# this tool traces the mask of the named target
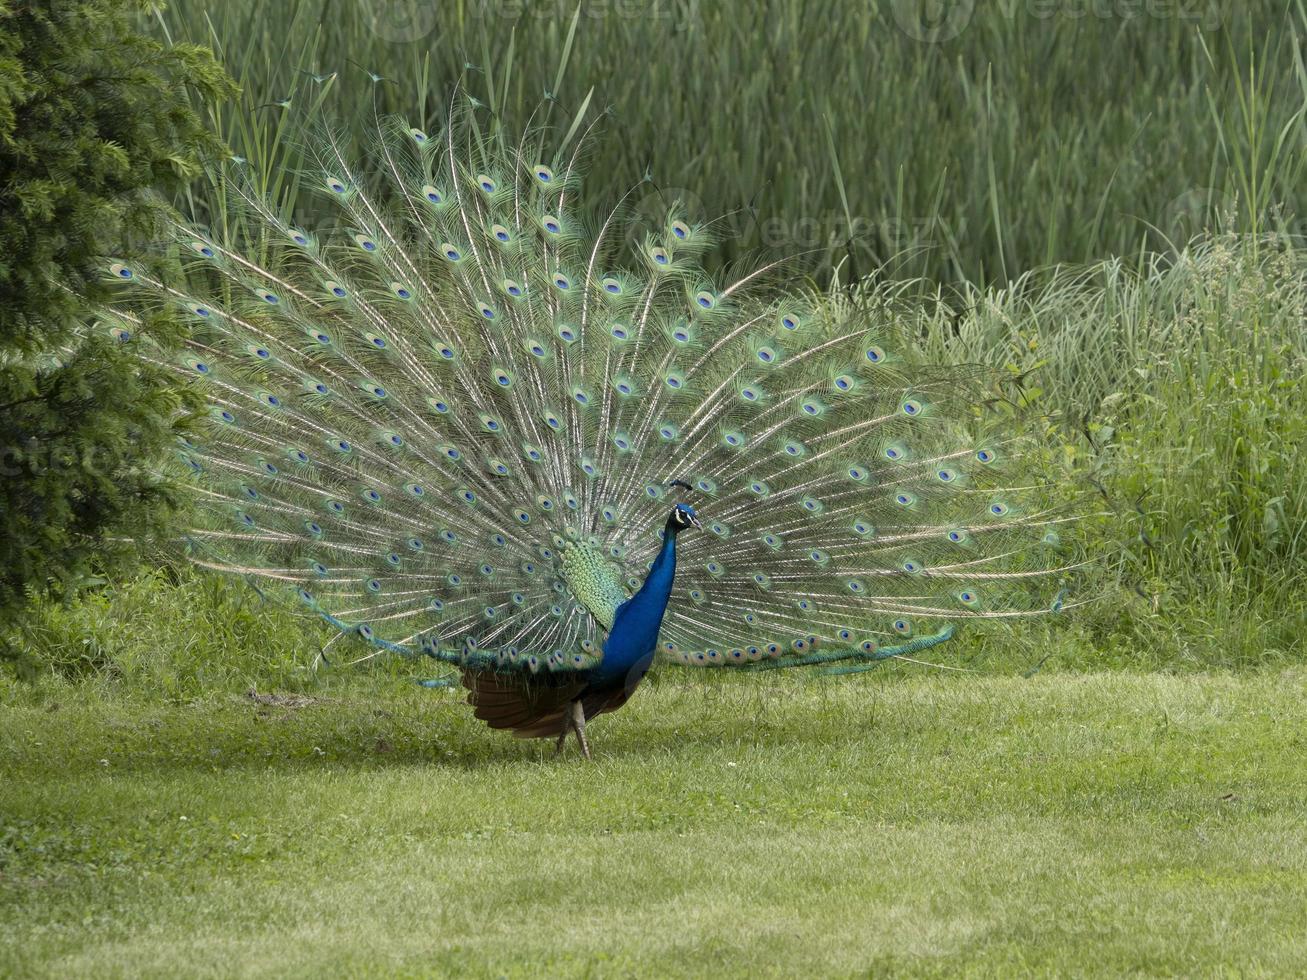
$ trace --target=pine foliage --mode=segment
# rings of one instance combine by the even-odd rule
[[[113,537],[141,534],[153,524],[168,496],[147,461],[170,428],[181,397],[162,383],[161,375],[126,355],[114,340],[86,323],[87,304],[102,294],[94,258],[156,234],[162,208],[147,193],[151,188],[176,189],[222,146],[204,127],[192,104],[231,96],[235,87],[207,50],[192,45],[167,46],[138,32],[137,16],[149,9],[144,0],[0,0],[0,295],[0,559],[0,623],[11,622],[33,590],[64,590],[89,576]],[[164,343],[170,335],[167,317],[155,326]]]

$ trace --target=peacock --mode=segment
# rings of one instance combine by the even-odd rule
[[[478,719],[522,738],[575,738],[588,759],[587,722],[626,703],[654,663],[742,670],[812,667],[839,674],[859,671],[945,643],[965,621],[1035,616],[1063,607],[1075,560],[1061,540],[1070,514],[1030,466],[1019,415],[996,407],[977,371],[919,365],[903,354],[887,318],[782,282],[783,263],[716,278],[704,271],[715,228],[672,201],[657,219],[638,221],[627,199],[601,213],[586,210],[579,192],[589,136],[558,141],[543,127],[514,138],[487,134],[472,113],[451,113],[433,134],[395,118],[379,122],[366,171],[353,161],[346,140],[326,129],[306,147],[307,171],[297,176],[327,200],[318,233],[297,223],[247,181],[233,180],[237,218],[209,229],[178,219],[167,245],[105,263],[122,292],[105,313],[107,328],[148,362],[170,368],[208,406],[177,446],[177,465],[193,491],[192,525],[178,535],[193,562],[284,596],[375,650],[432,658],[455,671],[435,684],[462,685]],[[183,351],[155,340],[151,325],[159,314],[181,315],[191,326]]]

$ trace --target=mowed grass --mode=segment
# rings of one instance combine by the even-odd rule
[[[0,975],[32,975],[686,975],[1118,973],[1290,974],[1307,961],[1307,807],[1307,669],[1236,675],[1042,674],[1029,678],[892,672],[836,681],[766,676],[719,678],[664,672],[623,711],[592,726],[596,762],[551,758],[545,743],[523,743],[479,727],[458,697],[374,674],[328,687],[307,703],[262,704],[235,693],[169,704],[91,681],[9,689],[0,719]]]

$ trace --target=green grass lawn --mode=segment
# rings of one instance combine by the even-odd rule
[[[1307,669],[1234,675],[1050,674],[1029,679],[897,672],[832,682],[794,677],[707,678],[667,672],[622,711],[593,725],[594,764],[481,729],[456,697],[374,675],[328,686],[307,704],[262,704],[233,693],[171,704],[118,693],[93,681],[10,690],[0,716],[0,975],[321,975],[328,974],[627,975],[1090,972],[1293,974],[1307,961],[1307,705]]]

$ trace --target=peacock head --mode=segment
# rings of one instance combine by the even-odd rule
[[[674,535],[688,527],[701,528],[701,523],[694,509],[689,505],[679,502],[673,509],[666,522],[666,532]]]

